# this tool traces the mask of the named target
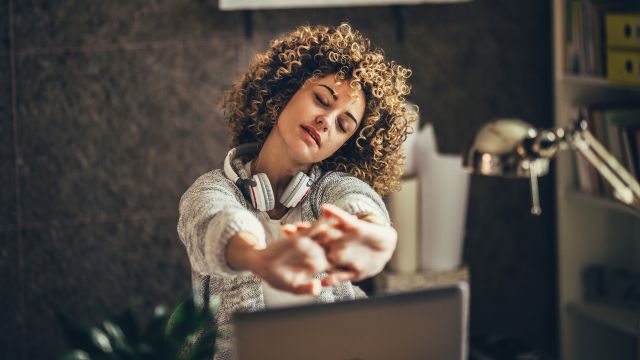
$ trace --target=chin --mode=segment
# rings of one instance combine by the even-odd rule
[[[316,160],[317,155],[305,142],[301,142],[303,143],[296,144],[296,146],[289,147],[289,155],[296,163],[303,164],[313,164]]]
[[[316,157],[311,155],[306,156],[302,155],[304,156],[297,156],[295,159],[296,162],[302,165],[311,165],[319,161]]]

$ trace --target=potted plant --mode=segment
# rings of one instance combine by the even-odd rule
[[[216,329],[212,327],[218,304],[217,298],[211,298],[208,306],[199,306],[191,296],[169,313],[164,306],[157,306],[151,319],[144,328],[138,326],[130,307],[120,314],[108,316],[101,324],[93,325],[81,323],[66,315],[59,314],[60,323],[71,350],[59,356],[58,360],[99,360],[103,359],[116,360],[174,359],[195,360],[211,360],[215,352]]]

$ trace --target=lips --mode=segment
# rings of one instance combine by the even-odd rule
[[[321,138],[317,131],[314,129],[310,127],[302,126],[302,127],[314,140],[319,147],[321,144]]]

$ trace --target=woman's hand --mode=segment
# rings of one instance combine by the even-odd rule
[[[362,220],[333,205],[327,204],[322,206],[323,213],[321,219],[310,228],[315,228],[319,235],[310,234],[312,238],[322,245],[326,252],[326,256],[333,268],[328,277],[322,280],[322,285],[327,286],[344,281],[358,281],[375,275],[381,271],[392,255],[397,243],[397,232],[391,227]],[[326,226],[339,230],[340,236],[325,230]]]
[[[258,276],[269,283],[274,288],[297,294],[309,294],[318,295],[322,289],[320,280],[311,278],[314,274],[328,270],[330,266],[326,258],[324,249],[303,232],[296,234],[289,234],[282,240],[278,241],[255,253],[250,268]]]

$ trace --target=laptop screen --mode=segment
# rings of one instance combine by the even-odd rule
[[[466,359],[468,291],[466,284],[458,284],[450,286],[329,304],[318,304],[276,309],[253,313],[240,313],[235,315],[235,352],[237,360],[265,359],[303,359],[310,360],[343,359],[347,360],[430,359]]]

